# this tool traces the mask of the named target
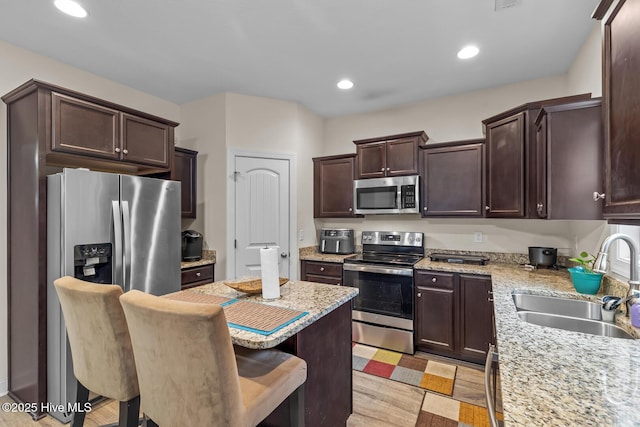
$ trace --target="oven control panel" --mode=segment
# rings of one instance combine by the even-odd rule
[[[362,231],[362,244],[371,245],[383,245],[406,246],[422,247],[424,244],[424,233],[418,232],[397,232],[375,231]]]

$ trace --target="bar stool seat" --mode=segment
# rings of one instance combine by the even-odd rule
[[[54,286],[57,292],[63,313],[73,360],[73,369],[77,382],[77,401],[81,406],[88,401],[89,390],[97,394],[120,402],[118,426],[134,427],[139,424],[139,390],[132,347],[125,317],[119,299],[123,292],[119,285],[97,284],[66,276],[54,281]],[[81,411],[74,414],[71,427],[83,427],[85,414]]]
[[[304,384],[307,372],[306,362],[292,355],[276,350],[251,350],[238,347],[234,350],[223,310],[219,305],[193,303],[162,298],[133,290],[120,297],[130,332],[140,388],[141,406],[148,419],[147,426],[256,426],[288,398],[290,425],[304,425]]]

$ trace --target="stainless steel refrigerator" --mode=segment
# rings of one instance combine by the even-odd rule
[[[181,253],[180,228],[181,200],[180,183],[174,181],[98,172],[81,169],[65,169],[60,173],[47,177],[47,246],[48,250],[47,267],[48,284],[47,293],[47,384],[48,402],[54,407],[76,401],[76,380],[73,373],[71,355],[63,316],[53,281],[66,275],[97,283],[118,284],[126,291],[134,289],[157,295],[179,291],[181,276],[180,269]],[[51,415],[63,422],[69,422],[73,414],[65,411],[50,411]]]

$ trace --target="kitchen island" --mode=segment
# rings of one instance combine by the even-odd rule
[[[640,426],[640,346],[639,341],[597,336],[534,325],[519,319],[512,297],[513,292],[518,292],[595,301],[603,295],[586,295],[575,292],[567,271],[541,270],[527,271],[518,265],[508,264],[490,264],[486,266],[451,264],[436,262],[425,259],[416,265],[416,269],[490,275],[492,281],[504,418],[506,426]],[[637,337],[640,337],[640,330],[634,328],[618,313],[616,323]],[[606,292],[611,292],[615,284],[605,283]],[[617,289],[616,295],[621,296],[625,291]]]
[[[234,345],[255,349],[276,348],[295,355],[305,360],[307,364],[307,380],[305,384],[305,425],[310,426],[344,426],[352,410],[351,301],[359,291],[353,288],[300,281],[290,281],[281,287],[281,298],[274,301],[264,302],[260,295],[251,296],[226,287],[221,281],[193,288],[188,291],[255,302],[301,311],[309,313],[270,335],[265,336],[257,333],[230,327],[229,331]],[[288,402],[286,401],[264,421],[263,425],[285,425],[288,415]]]

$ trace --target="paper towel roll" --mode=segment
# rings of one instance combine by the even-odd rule
[[[278,247],[272,247],[270,248],[266,248],[260,249],[261,272],[262,286],[262,297],[266,300],[280,298],[279,273],[278,262]]]

